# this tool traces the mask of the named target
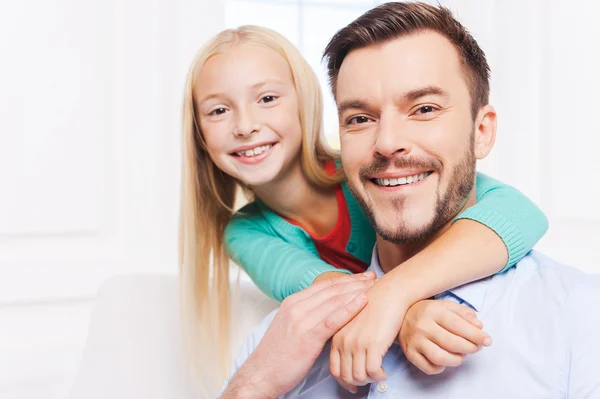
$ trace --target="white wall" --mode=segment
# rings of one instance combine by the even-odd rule
[[[84,341],[93,298],[101,281],[116,273],[176,273],[180,114],[184,76],[196,49],[223,26],[224,4],[207,0],[147,1],[6,0],[0,2],[0,186],[2,190],[0,197],[0,398],[59,398],[67,394]]]
[[[279,30],[297,44],[320,75],[327,95],[320,54],[332,33],[378,2],[355,0],[227,0],[82,1],[0,0],[0,244],[0,398],[64,398],[75,371],[96,289],[107,276],[124,273],[175,273],[179,158],[179,115],[183,79],[192,55],[203,41],[223,27],[246,23],[263,24]],[[600,272],[600,254],[593,246],[600,242],[600,189],[594,180],[599,171],[595,156],[600,146],[600,127],[595,121],[600,102],[600,50],[594,44],[600,37],[600,26],[595,21],[600,5],[593,0],[579,0],[568,6],[558,1],[442,0],[473,33],[488,55],[492,68],[492,101],[499,113],[499,133],[496,148],[480,169],[520,188],[541,206],[550,218],[551,230],[538,247],[555,258],[593,272]],[[335,138],[335,106],[328,95],[326,123],[330,137]]]

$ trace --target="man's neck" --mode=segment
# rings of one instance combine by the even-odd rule
[[[396,267],[401,265],[409,259],[424,249],[444,233],[452,224],[453,217],[448,223],[431,235],[419,241],[405,244],[395,244],[385,240],[378,235],[377,238],[377,248],[379,263],[384,273],[387,273]],[[459,214],[476,203],[476,189],[474,185],[470,196],[467,201],[457,214]]]

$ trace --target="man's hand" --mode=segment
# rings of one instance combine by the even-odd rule
[[[331,346],[330,361],[330,370],[332,375],[342,387],[352,392],[356,392],[356,386],[362,386],[374,381],[381,381],[387,378],[381,362],[400,330],[405,312],[411,304],[404,304],[402,294],[393,280],[389,281],[384,277],[377,282],[367,293],[368,305],[349,323],[334,335]]]
[[[304,378],[322,351],[325,344],[334,334],[360,312],[367,303],[366,291],[374,284],[375,273],[369,272],[364,274],[348,275],[319,282],[302,291],[290,296],[283,301],[270,326],[254,352],[234,376],[221,398],[276,398],[288,392]]]
[[[491,346],[491,337],[482,330],[483,324],[477,318],[475,311],[468,307],[451,301],[441,300],[427,300],[418,302],[408,310],[400,331],[399,338],[402,348],[408,360],[425,373],[430,375],[441,373],[447,367],[455,367],[460,365],[466,355],[476,353],[483,346]]]

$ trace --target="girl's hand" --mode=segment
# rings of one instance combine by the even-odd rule
[[[395,281],[383,277],[376,282],[372,288],[367,292],[368,302],[365,308],[353,319],[337,333],[333,337],[331,344],[330,361],[330,370],[332,375],[342,387],[352,392],[356,391],[356,386],[362,386],[374,381],[381,381],[388,379],[382,367],[382,360],[394,340],[398,336],[405,312],[410,304],[404,304],[405,300]]]
[[[441,300],[425,300],[418,302],[409,308],[400,331],[399,340],[402,348],[408,360],[425,373],[430,375],[441,373],[447,367],[455,367],[460,365],[466,355],[473,354],[479,351],[482,346],[491,346],[491,337],[482,330],[483,324],[477,318],[475,311],[468,307],[451,301]]]

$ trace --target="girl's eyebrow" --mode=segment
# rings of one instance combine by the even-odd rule
[[[286,84],[280,80],[272,78],[271,79],[267,79],[253,84],[251,87],[253,89],[259,89],[270,83],[282,86]],[[224,96],[224,94],[218,93],[211,93],[207,95],[204,98],[199,101],[199,105],[201,105],[205,102],[210,100]]]
[[[221,97],[222,95],[218,93],[213,93],[215,94],[210,94],[204,97],[199,103],[201,105],[205,102],[209,100],[210,100]]]
[[[262,87],[270,83],[273,83],[279,85],[284,85],[284,82],[281,81],[277,79],[271,78],[272,79],[267,79],[263,81],[258,82],[252,85],[253,90],[254,89],[257,89]]]

